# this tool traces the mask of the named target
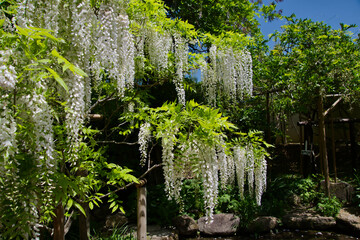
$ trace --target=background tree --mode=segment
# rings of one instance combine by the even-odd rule
[[[282,12],[276,10],[276,3],[282,1],[271,2],[269,5],[263,4],[263,1],[248,1],[244,0],[230,1],[223,1],[203,0],[199,1],[189,0],[180,1],[170,0],[164,0],[165,4],[169,7],[169,14],[173,17],[185,20],[196,27],[200,32],[209,33],[217,35],[229,31],[248,34],[253,36],[260,33],[259,24],[256,17],[264,13],[264,17],[271,20],[278,16]]]
[[[327,193],[329,196],[329,182],[324,119],[325,115],[324,104],[327,100],[325,97],[329,94],[340,94],[343,99],[349,101],[353,101],[357,98],[359,87],[358,75],[359,67],[358,63],[359,57],[359,47],[356,39],[352,38],[351,33],[347,30],[352,26],[341,25],[341,29],[335,30],[321,22],[313,22],[307,19],[302,19],[288,18],[289,24],[282,27],[284,32],[277,32],[274,36],[276,44],[259,74],[263,74],[263,79],[267,79],[267,86],[276,91],[274,99],[281,104],[283,109],[287,109],[289,113],[302,113],[306,115],[311,119],[312,109],[316,109],[319,121],[320,137],[320,154],[326,181],[327,189]]]

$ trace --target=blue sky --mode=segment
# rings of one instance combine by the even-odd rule
[[[310,19],[314,21],[322,21],[336,29],[340,29],[340,23],[349,24],[347,25],[354,24],[358,25],[356,28],[352,28],[351,31],[356,35],[360,33],[360,0],[283,0],[283,2],[278,3],[278,9],[282,9],[283,13],[282,12],[283,16],[290,16],[293,12],[297,18],[306,18]],[[276,20],[266,23],[261,21],[261,28],[263,33],[265,37],[272,33],[276,30],[280,30],[281,25],[287,24],[285,19],[283,20]],[[270,1],[264,1],[266,3]]]

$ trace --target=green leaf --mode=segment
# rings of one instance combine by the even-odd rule
[[[19,34],[25,36],[29,36],[29,32],[31,32],[31,30],[24,28],[22,28],[16,25],[16,29],[18,30]]]
[[[4,25],[5,19],[0,19],[0,27],[2,27]]]
[[[69,201],[68,199],[66,207],[69,209],[72,207],[74,202],[73,199],[69,198]]]
[[[51,60],[49,59],[42,59],[37,61],[39,63],[51,63]]]
[[[80,210],[81,213],[85,216],[86,216],[85,210],[83,208],[79,203],[75,202],[74,203],[75,207],[79,210]]]
[[[70,71],[71,70],[81,76],[87,77],[88,76],[84,71],[77,67],[73,65],[70,67]]]
[[[125,209],[124,211],[123,207],[120,206],[119,208],[121,212],[125,214]]]
[[[98,203],[96,203],[98,202],[94,200],[93,203],[98,207],[100,207]],[[101,202],[101,201],[100,200],[100,202]]]
[[[52,55],[58,59],[58,63],[64,63],[63,68],[63,72],[64,72],[68,69],[72,71],[75,75],[75,73],[79,75],[84,77],[88,77],[88,75],[82,70],[71,63],[65,58],[58,53],[56,49],[53,49],[51,53]]]
[[[109,163],[111,164],[107,164],[107,167],[110,169],[116,168],[119,166],[113,163]]]
[[[89,207],[91,211],[94,207],[93,203],[91,202],[89,202]]]
[[[112,214],[113,213],[117,210],[119,206],[117,205],[116,204],[112,210]]]
[[[48,67],[45,67],[52,75],[55,79],[66,91],[67,92],[68,92],[68,88],[66,84],[60,76],[52,69]]]

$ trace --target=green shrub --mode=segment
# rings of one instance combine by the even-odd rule
[[[329,199],[328,197],[323,196],[319,201],[316,206],[316,209],[321,215],[326,216],[330,216],[335,217],[338,213],[340,211],[341,205],[340,201],[335,197]]]
[[[218,204],[215,210],[216,213],[232,213],[240,217],[241,221],[241,226],[246,227],[248,223],[256,217],[260,211],[260,207],[256,204],[256,200],[252,197],[247,194],[241,199],[238,188],[235,186],[229,186],[225,189],[220,189],[219,191]]]
[[[171,225],[172,219],[179,214],[179,207],[177,203],[173,200],[169,200],[165,192],[163,183],[159,185],[151,186],[147,188],[148,193],[147,194],[147,216],[149,224],[155,224],[163,226],[167,226]]]
[[[179,214],[179,205],[173,200],[169,200],[165,192],[164,188],[164,184],[157,185],[147,186],[147,220],[148,224],[153,224],[163,226],[168,226],[172,224],[172,219]],[[137,212],[137,191],[132,191],[128,196],[127,200],[123,202],[125,202],[124,207],[126,215],[130,222],[136,222]]]
[[[355,187],[355,194],[354,203],[360,207],[360,172],[355,172],[354,178],[355,182],[354,181]]]
[[[318,183],[319,183],[322,177],[315,175],[304,179],[293,175],[286,175],[275,179],[270,183],[263,197],[260,215],[270,215],[280,217],[284,214],[286,210],[292,207],[289,203],[289,198],[294,194],[300,197],[301,204],[309,208],[313,208],[320,214],[326,216],[335,216],[341,208],[341,203],[336,198],[328,199],[325,194],[319,191]]]
[[[202,184],[199,180],[191,179],[187,179],[183,181],[183,186],[181,191],[181,195],[182,201],[180,209],[181,209],[181,213],[186,214],[194,218],[195,219],[197,219],[205,215],[203,197],[204,197],[203,192]]]

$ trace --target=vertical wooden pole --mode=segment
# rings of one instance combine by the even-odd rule
[[[329,174],[328,161],[326,143],[326,139],[325,122],[324,117],[323,102],[323,98],[320,92],[319,96],[318,105],[319,126],[319,136],[320,158],[322,163],[324,178],[325,176],[325,193],[328,198],[330,198],[330,183]]]
[[[267,92],[266,95],[266,119],[267,125],[265,131],[265,139],[269,144],[270,142],[271,135],[270,120],[270,99],[269,92]]]
[[[337,181],[337,175],[336,158],[336,148],[335,144],[334,129],[333,119],[331,119],[331,132],[332,150],[333,166],[335,176],[334,177],[335,184]]]
[[[357,168],[357,155],[356,146],[355,131],[355,127],[354,122],[350,121],[349,124],[350,139],[351,147],[351,153],[352,169],[354,172]]]
[[[144,180],[140,180],[139,184],[137,187],[137,239],[140,240],[146,240],[147,234],[147,211],[146,206],[147,208],[146,195],[146,185],[145,187],[146,181]]]
[[[60,202],[55,210],[55,216],[53,221],[54,231],[54,240],[65,240],[64,225],[64,219],[65,221],[64,214],[64,209],[61,202]]]
[[[265,141],[268,143],[272,142],[271,141],[271,132],[270,121],[271,123],[270,116],[270,94],[268,91],[266,94],[266,119],[267,125],[265,131]],[[270,184],[271,180],[272,166],[270,162],[269,163],[269,158],[266,158],[268,171],[267,172],[267,178]]]
[[[303,177],[304,175],[304,169],[303,154],[302,156],[301,152],[303,149],[303,140],[304,142],[303,135],[303,127],[300,125],[298,125],[300,130],[300,142],[299,140],[300,148],[300,173]],[[299,119],[299,123],[301,120],[302,119]]]

